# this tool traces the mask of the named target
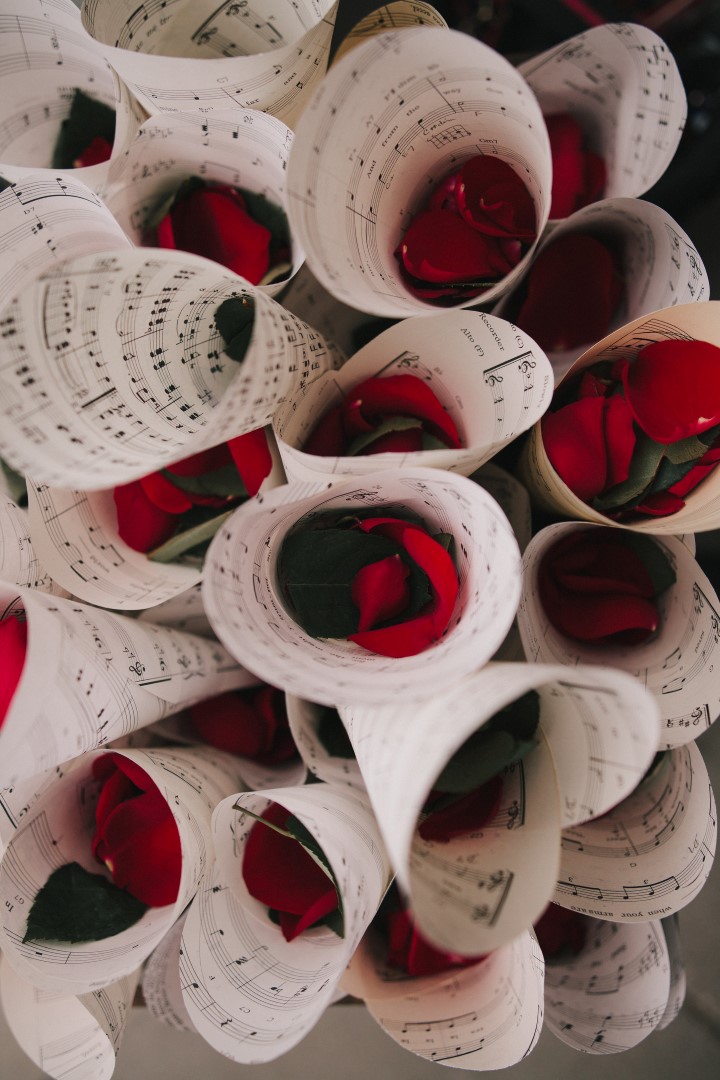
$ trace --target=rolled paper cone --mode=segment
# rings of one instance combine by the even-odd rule
[[[28,480],[28,494],[30,527],[40,558],[46,563],[57,581],[81,600],[120,611],[152,608],[184,593],[202,580],[203,558],[196,555],[168,562],[152,560],[148,554],[134,550],[120,536],[114,490],[84,491],[52,488]],[[273,436],[267,428],[267,442],[273,461],[273,468],[261,485],[260,494],[282,484],[285,478]]]
[[[408,0],[397,0],[377,7],[353,24],[350,20],[354,20],[357,16],[356,5],[345,5],[345,11],[339,11],[336,20],[330,54],[331,64],[369,38],[388,31],[408,27],[416,27],[420,25],[447,28],[447,23],[440,13],[430,4]],[[338,34],[342,35],[347,30],[337,46]],[[372,6],[366,0],[365,9]]]
[[[594,27],[521,64],[519,70],[535,94],[545,116],[569,112],[580,124],[588,140],[587,148],[604,158],[607,171],[605,197],[638,196],[649,190],[665,171],[675,154],[685,123],[687,105],[680,72],[668,46],[649,28],[628,22]]]
[[[172,5],[172,9],[138,7],[133,0],[90,0],[82,9],[82,23],[108,61],[150,114],[183,111],[207,114],[236,105],[270,113],[292,126],[326,67],[335,11],[331,0],[257,0],[251,10],[244,5],[188,2]]]
[[[544,1011],[542,954],[533,935],[525,931],[506,946],[495,950],[475,965],[428,976],[409,977],[390,967],[384,960],[382,943],[377,932],[370,930],[351,959],[343,984],[348,992],[364,1000],[369,1012],[386,1033],[405,1049],[426,1060],[470,1071],[483,1071],[504,1068],[528,1056],[535,1046],[541,1031]]]
[[[50,13],[42,0],[5,0],[2,11],[6,19],[0,39],[0,159],[4,178],[13,180],[29,169],[51,170],[54,148],[63,122],[69,114],[75,89],[111,108],[116,109],[116,86],[112,73],[98,45],[84,32],[76,5],[67,0],[59,0]],[[74,170],[89,187],[97,190],[107,174],[107,162]]]
[[[323,744],[318,734],[320,718],[326,707],[317,705],[313,702],[288,694],[286,696],[288,718],[293,736],[304,763],[309,771],[320,780],[340,786],[345,785],[365,791],[365,785],[354,756],[346,757],[331,753]],[[343,725],[339,717],[337,723]]]
[[[504,946],[538,919],[554,892],[560,860],[561,829],[607,811],[619,798],[633,790],[652,759],[657,739],[657,711],[652,699],[632,677],[612,669],[574,668],[507,663],[490,665],[461,682],[448,679],[448,689],[420,703],[368,708],[352,705],[340,709],[401,890],[407,896],[419,932],[438,949],[472,957]],[[540,724],[537,745],[521,760],[503,771],[499,807],[486,825],[445,842],[422,839],[417,829],[427,797],[445,766],[473,733],[502,709],[532,689],[540,695]],[[597,768],[596,760],[617,763]]]
[[[706,270],[698,252],[684,230],[661,208],[645,201],[627,198],[615,198],[599,201],[578,211],[562,221],[548,233],[537,250],[536,255],[561,238],[576,234],[589,235],[602,242],[613,255],[623,284],[623,296],[608,328],[609,333],[644,315],[672,306],[709,300],[710,286]],[[516,320],[527,291],[526,284],[531,265],[523,278],[497,305],[494,313],[506,319]],[[589,340],[583,345],[567,350],[555,350],[547,353],[557,382],[581,354],[596,342]]]
[[[0,964],[0,994],[6,1021],[12,1034],[24,1052],[44,1074],[59,1080],[84,1080],[88,1075],[88,1063],[92,1061],[93,1077],[99,1080],[110,1080],[113,1074],[138,980],[139,970],[100,990],[79,996],[43,991],[17,974],[6,961]]]
[[[285,308],[317,330],[342,356],[343,360],[357,350],[357,336],[377,322],[374,318],[340,302],[320,284],[309,269],[306,262],[292,279],[283,295],[282,303]]]
[[[521,553],[525,550],[532,536],[531,507],[527,490],[517,479],[504,469],[491,461],[470,475],[471,479],[490,494],[500,506],[510,523]]]
[[[102,940],[78,943],[35,941],[23,942],[28,914],[37,893],[52,872],[64,864],[76,862],[92,873],[100,873],[100,865],[90,851],[95,825],[95,807],[102,784],[92,778],[92,762],[105,751],[85,755],[74,769],[58,780],[37,800],[11,839],[0,867],[0,893],[7,916],[0,934],[5,958],[17,973],[41,989],[79,995],[96,991],[130,974],[149,956],[193,897],[204,874],[211,849],[210,822],[213,809],[233,790],[237,790],[239,779],[232,756],[209,749],[168,749],[114,751],[145,769],[167,801],[180,834],[182,869],[177,901],[162,907],[151,907],[129,928]]]
[[[685,497],[685,506],[673,515],[643,519],[633,523],[616,522],[595,510],[576,496],[561,479],[550,463],[542,441],[541,424],[536,424],[525,447],[520,470],[521,478],[539,504],[563,516],[658,535],[708,531],[720,527],[720,470],[715,470]],[[591,365],[600,361],[634,357],[643,348],[655,341],[666,340],[702,340],[720,347],[720,300],[666,308],[641,317],[615,331],[583,353],[564,376],[561,385]]]
[[[604,816],[564,831],[560,874],[553,901],[572,910],[611,922],[648,922],[677,913],[695,897],[705,883],[713,863],[717,831],[715,803],[705,764],[695,743],[667,751],[659,765],[638,788]]]
[[[217,640],[207,618],[202,602],[201,583],[199,582],[194,586],[153,608],[142,611],[138,617],[140,621],[148,621],[158,625],[164,625],[203,637]]]
[[[655,601],[659,615],[659,628],[647,641],[639,644],[581,641],[569,637],[555,629],[542,605],[539,590],[539,578],[542,559],[554,544],[573,533],[595,529],[596,525],[570,522],[550,526],[536,534],[525,554],[522,581],[522,595],[517,619],[526,659],[530,662],[567,664],[571,670],[578,663],[608,665],[622,669],[637,677],[655,698],[659,707],[661,724],[657,749],[669,749],[692,741],[709,728],[720,712],[720,687],[713,671],[720,655],[720,602],[712,585],[684,544],[672,535],[652,538],[674,569],[677,580]]]
[[[13,298],[22,294],[42,274],[55,268],[68,258],[130,247],[130,242],[101,200],[78,178],[49,170],[17,170],[18,176],[11,186],[0,192],[0,307],[4,308]],[[13,382],[12,395],[24,395],[32,384],[26,381],[27,372],[22,371]],[[0,333],[0,340],[6,341],[5,326]]]
[[[549,360],[533,340],[506,321],[478,312],[454,311],[428,318],[413,317],[391,327],[353,355],[338,371],[327,371],[276,411],[273,426],[289,480],[310,482],[346,476],[360,476],[370,471],[408,467],[431,467],[470,475],[513,439],[532,426],[550,404],[554,384]],[[460,435],[461,448],[333,456],[306,453],[303,449],[319,420],[329,411],[341,405],[355,387],[369,378],[412,376],[429,388],[453,421]]]
[[[28,627],[28,642],[24,666],[0,733],[0,787],[9,786],[149,724],[200,699],[243,685],[248,676],[218,643],[163,627],[158,627],[74,602],[25,589],[20,596],[17,589],[4,585],[0,591],[2,618],[24,617]]]
[[[202,593],[209,620],[228,650],[265,681],[320,704],[334,705],[339,702],[378,703],[403,699],[418,700],[436,688],[438,677],[452,681],[486,662],[503,639],[513,619],[519,587],[518,551],[507,520],[492,498],[466,478],[429,468],[371,474],[334,485],[327,492],[307,495],[308,485],[289,485],[269,493],[261,505],[241,507],[214,538],[207,559]],[[283,597],[276,566],[283,539],[303,518],[311,522],[320,513],[348,513],[361,509],[387,513],[393,509],[419,515],[430,532],[450,532],[456,539],[455,558],[460,587],[451,621],[442,638],[414,657],[391,658],[373,653],[345,639],[311,637],[296,623]]]
[[[297,125],[288,174],[289,208],[293,228],[301,238],[312,273],[337,299],[372,314],[394,318],[439,312],[438,306],[414,295],[404,283],[395,253],[409,220],[440,182],[484,149],[508,163],[522,179],[534,201],[538,236],[548,219],[552,170],[547,133],[537,102],[522,77],[498,53],[467,35],[431,27],[419,27],[373,37],[331,67]],[[456,306],[461,307],[496,299],[511,286],[531,257],[531,248],[513,270],[481,295]]]
[[[135,248],[72,260],[38,279],[3,312],[9,359],[0,387],[6,407],[2,415],[0,453],[15,469],[51,486],[96,490],[124,483],[267,424],[278,404],[335,361],[322,339],[268,296],[214,262],[179,251]],[[234,296],[254,305],[252,335],[241,363],[224,356],[225,345],[213,317],[222,301]],[[55,305],[67,303],[68,319],[60,326],[52,322]],[[61,347],[73,363],[58,365],[57,349]],[[22,356],[23,376],[19,378],[14,360]],[[33,425],[23,419],[28,408],[33,408]]]
[[[142,989],[144,1004],[153,1018],[177,1030],[196,1032],[184,1003],[182,995],[179,971],[181,939],[185,923],[184,913],[163,938],[153,952],[146,963],[142,978]]]
[[[25,510],[19,507],[11,497],[0,491],[0,580],[5,582],[62,596],[68,596],[67,592],[55,582],[38,558],[32,543],[29,530],[28,516]]]
[[[587,918],[587,942],[578,955],[566,960],[549,961],[546,968],[546,1025],[565,1044],[584,1053],[608,1055],[631,1049],[649,1036],[660,1024],[669,999],[671,982],[669,953],[662,924],[658,921],[642,924],[609,923]],[[607,1007],[611,994],[612,1008]]]
[[[189,911],[182,938],[180,976],[185,1003],[193,1025],[208,1042],[227,1057],[246,1065],[273,1060],[293,1047],[310,1031],[332,1000],[345,967],[372,919],[390,880],[390,870],[368,801],[349,789],[320,784],[239,795],[220,804],[212,819],[216,862]],[[246,839],[256,820],[243,811],[259,814],[274,800],[291,813],[309,830],[322,849],[334,875],[342,905],[344,937],[323,926],[310,928],[288,943],[279,926],[270,920],[267,908],[248,893],[241,871]]]
[[[670,967],[670,988],[667,1005],[660,1021],[657,1026],[657,1030],[662,1030],[675,1020],[685,1000],[687,984],[686,976],[683,964],[679,924],[679,919],[677,915],[672,915],[660,921],[664,935]]]
[[[148,230],[160,207],[169,201],[184,181],[195,175],[206,181],[242,189],[261,195],[285,212],[287,162],[293,135],[285,124],[271,116],[252,110],[241,109],[206,117],[184,114],[151,118],[145,122],[123,156],[112,162],[104,195],[107,205],[133,243],[148,245]],[[298,240],[291,237],[288,224],[288,245],[291,255],[283,280],[258,286],[273,296],[283,289],[302,264],[304,255]]]

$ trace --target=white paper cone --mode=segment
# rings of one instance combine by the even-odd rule
[[[287,693],[286,697],[288,717],[293,736],[306,766],[319,780],[340,786],[345,785],[365,791],[365,785],[354,756],[346,758],[331,754],[323,745],[318,735],[318,726],[320,715],[325,707]]]

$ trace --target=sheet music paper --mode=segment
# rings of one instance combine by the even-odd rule
[[[676,151],[685,123],[687,107],[684,89],[677,65],[668,47],[651,29],[631,23],[615,23],[594,27],[521,64],[519,69],[538,99],[544,115],[567,112],[576,117],[588,135],[588,148],[602,156],[607,168],[606,197],[641,195],[651,187],[665,171]]]
[[[410,978],[384,964],[382,944],[376,932],[370,930],[351,959],[343,984],[349,992],[362,999],[373,1017],[396,1043],[423,1059],[464,1070],[483,1071],[504,1068],[526,1058],[537,1043],[543,1025],[543,958],[534,936],[526,931],[505,946],[494,951],[476,965],[431,976]]]
[[[667,1002],[663,1016],[657,1026],[657,1030],[662,1030],[675,1020],[685,1000],[687,985],[685,970],[683,964],[678,915],[674,914],[660,921],[665,938],[670,966],[670,989]]]
[[[252,7],[225,0],[148,0],[138,5],[135,0],[85,0],[82,12],[83,25],[113,68],[129,86],[148,113],[183,111],[208,113],[237,106],[272,113],[291,127],[325,71],[335,12],[332,0],[254,0]]]
[[[191,176],[261,194],[278,207],[285,209],[285,180],[292,133],[281,121],[255,110],[237,109],[232,112],[219,113],[208,116],[185,114],[154,117],[145,122],[123,156],[114,160],[103,192],[106,204],[127,235],[138,245],[144,244],[147,225],[162,204]],[[290,273],[294,274],[303,262],[304,254],[298,240],[289,237],[292,267]],[[258,287],[274,296],[287,285],[287,280]]]
[[[406,699],[417,700],[436,689],[438,677],[450,682],[485,663],[500,644],[513,619],[519,588],[519,554],[509,523],[494,500],[468,479],[436,469],[410,469],[373,474],[336,484],[322,494],[300,483],[271,491],[259,504],[241,506],[215,536],[206,558],[203,594],[207,615],[217,635],[233,655],[265,681],[311,701],[334,706],[338,702],[379,703]],[[460,588],[450,626],[441,639],[419,655],[397,659],[374,654],[347,640],[312,638],[301,629],[287,611],[276,579],[276,562],[283,537],[301,518],[310,521],[319,513],[360,508],[402,509],[419,515],[431,531],[450,532],[456,539],[456,559]]]
[[[0,456],[40,484],[93,490],[126,482],[267,423],[284,396],[296,393],[307,380],[332,361],[321,338],[269,297],[211,261],[175,250],[132,249],[75,259],[41,276],[1,314],[6,360],[0,368],[0,393],[3,399]],[[215,309],[230,295],[251,298],[255,314],[251,341],[241,365],[229,360],[214,321]]]
[[[542,243],[539,250],[565,236],[580,233],[593,236],[605,243],[618,262],[623,283],[623,298],[610,324],[611,331],[630,321],[654,311],[676,305],[707,300],[711,292],[706,270],[698,252],[685,232],[665,211],[651,203],[636,199],[616,198],[597,202],[580,210],[557,224]],[[590,342],[570,350],[555,351],[548,354],[557,381],[588,346]],[[521,281],[510,295],[503,298],[495,309],[497,315],[510,319],[517,306],[513,302],[523,290]]]
[[[149,958],[145,966],[142,979],[143,998],[150,1015],[174,1029],[194,1032],[195,1030],[183,1000],[179,971],[181,939],[185,923],[184,913],[162,939]]]
[[[720,689],[714,669],[718,662],[720,643],[720,602],[712,585],[684,544],[672,536],[655,537],[654,541],[673,567],[677,581],[656,600],[660,616],[659,629],[648,641],[637,645],[596,644],[574,640],[558,632],[551,624],[541,604],[538,588],[539,566],[544,555],[561,537],[596,527],[590,524],[563,523],[545,528],[534,537],[525,555],[518,623],[526,658],[530,662],[567,664],[570,669],[577,663],[610,665],[633,674],[656,697],[660,710],[662,727],[658,749],[668,749],[695,739],[712,724],[720,713]]]
[[[315,1024],[333,997],[343,970],[375,913],[390,880],[390,870],[371,810],[359,793],[321,784],[240,795],[221,804],[213,815],[213,838],[217,862],[203,882],[189,912],[182,937],[180,975],[185,1004],[195,1029],[216,1049],[233,1060],[249,1065],[273,1060],[296,1045]],[[269,919],[267,908],[250,896],[242,878],[241,865],[246,838],[255,821],[242,812],[244,808],[260,814],[271,800],[279,803],[297,817],[318,841],[332,867],[343,904],[344,938],[323,926],[308,930],[289,943],[278,926]]]
[[[625,925],[592,919],[588,921],[586,944],[578,955],[567,961],[549,962],[546,968],[545,989],[547,1027],[563,1042],[575,1049],[590,1054],[614,1054],[630,1049],[644,1040],[660,1025],[669,999],[671,982],[669,953],[662,925],[659,921]]]
[[[657,711],[651,698],[631,677],[609,669],[577,668],[571,673],[558,665],[535,668],[526,664],[491,664],[459,683],[448,678],[445,689],[421,703],[365,707],[350,705],[340,709],[400,887],[408,896],[419,931],[436,947],[471,957],[506,945],[539,917],[554,891],[560,857],[560,830],[568,824],[602,814],[634,788],[652,759],[657,739]],[[538,744],[523,760],[504,771],[500,806],[491,822],[478,831],[444,843],[424,840],[416,830],[422,808],[442,769],[467,738],[505,706],[533,688],[540,694],[540,733]]]
[[[362,43],[370,37],[392,30],[415,27],[421,25],[447,28],[447,23],[440,13],[429,4],[422,2],[409,2],[409,0],[397,0],[372,9],[355,23],[341,40],[338,47],[334,49],[338,33],[342,34],[348,27],[341,25],[342,11],[336,17],[332,43],[330,50],[330,63],[343,56],[357,45]],[[345,10],[353,19],[357,17],[357,4],[348,4]],[[365,3],[362,7],[369,7],[371,3]]]
[[[466,35],[429,26],[378,35],[356,48],[331,67],[297,125],[288,174],[289,211],[294,230],[300,236],[312,274],[339,300],[373,314],[395,318],[416,314],[438,314],[438,307],[413,295],[403,283],[394,253],[410,218],[438,182],[479,152],[492,153],[509,163],[522,178],[535,203],[538,235],[546,223],[550,202],[551,166],[547,132],[537,103],[519,73],[494,51]],[[531,256],[531,249],[512,272],[482,295],[482,303],[495,299],[518,278]],[[478,303],[476,297],[459,306]]]
[[[6,961],[0,964],[0,994],[6,1019],[13,1035],[23,1050],[44,1073],[59,1080],[111,1080],[138,979],[139,971],[134,972],[119,981],[92,993],[75,996],[44,990],[21,978]]]
[[[521,553],[525,550],[532,536],[531,511],[529,496],[527,490],[514,476],[494,463],[489,462],[471,475],[471,479],[489,493],[500,506],[510,522]]]
[[[658,770],[609,813],[593,821],[570,828],[563,833],[561,867],[554,902],[580,913],[617,922],[646,922],[675,913],[689,903],[701,889],[712,867],[717,833],[716,809],[706,767],[694,742],[667,752]]]
[[[201,584],[199,581],[196,585],[151,609],[145,609],[138,617],[140,621],[149,621],[157,625],[166,625],[179,630],[215,640],[217,640],[207,618],[202,601]]]
[[[0,580],[23,587],[32,588],[66,597],[66,591],[52,579],[44,565],[39,560],[31,540],[27,512],[20,508],[10,496],[0,491]]]
[[[272,423],[289,481],[315,481],[350,475],[357,476],[383,468],[432,467],[469,475],[511,441],[534,424],[550,404],[554,385],[551,366],[544,353],[530,337],[504,320],[480,312],[454,311],[436,315],[432,320],[416,317],[392,326],[351,357],[338,371],[329,371],[306,385],[302,392],[277,410]],[[422,379],[447,411],[459,431],[463,448],[373,454],[371,463],[364,455],[334,457],[305,453],[302,448],[322,416],[340,404],[353,387],[369,378],[408,375]]]
[[[122,932],[97,941],[79,943],[23,941],[28,911],[37,893],[52,872],[61,865],[75,861],[92,873],[100,873],[100,865],[91,854],[91,840],[95,827],[95,807],[102,784],[91,777],[92,762],[102,751],[86,755],[80,766],[58,780],[36,801],[10,840],[0,867],[0,890],[4,914],[0,937],[5,958],[17,973],[41,989],[72,994],[90,993],[132,973],[155,948],[193,897],[204,874],[212,852],[210,821],[213,809],[233,790],[238,791],[239,780],[234,757],[209,748],[116,751],[144,768],[168,802],[179,831],[182,850],[182,870],[178,898],[174,904],[149,908],[137,923]]]
[[[634,320],[607,336],[583,353],[563,377],[563,382],[596,362],[624,357],[631,359],[644,347],[657,340],[703,340],[720,347],[720,300],[669,307]],[[618,525],[582,501],[567,487],[552,467],[543,446],[539,423],[531,433],[522,465],[523,479],[536,499],[564,516],[607,525]],[[716,470],[685,498],[686,505],[675,514],[665,517],[657,517],[619,526],[640,532],[661,535],[708,531],[720,527],[720,471]]]
[[[365,791],[365,785],[356,760],[352,757],[346,758],[330,754],[318,737],[318,723],[324,707],[287,693],[286,698],[288,720],[293,737],[305,764],[312,774],[320,780],[341,786],[345,785]]]
[[[5,585],[0,590],[2,618],[24,613],[28,623],[28,646],[23,670],[0,734],[0,787],[6,787],[127,734],[193,702],[244,684],[247,675],[218,643],[163,627],[157,627],[69,600]]]

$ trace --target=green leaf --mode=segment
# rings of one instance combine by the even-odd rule
[[[265,227],[271,233],[271,252],[277,249],[290,248],[290,231],[287,217],[282,207],[269,200],[262,194],[239,188],[249,214],[255,221]]]
[[[454,795],[463,795],[480,787],[503,769],[520,760],[536,745],[535,735],[539,721],[540,711],[540,699],[536,691],[529,691],[493,716],[479,729],[470,736],[449,761],[432,786],[435,790]],[[440,808],[437,804],[433,804],[433,811]]]
[[[625,507],[636,501],[640,501],[652,483],[666,449],[662,444],[656,442],[642,432],[639,431],[631,462],[629,475],[626,481],[613,487],[592,500],[592,506],[599,510],[617,509]]]
[[[247,492],[240,476],[234,464],[229,464],[219,469],[196,476],[180,476],[168,470],[163,470],[163,475],[176,487],[188,493],[222,497],[247,497]]]
[[[355,755],[352,744],[338,712],[335,708],[320,706],[316,733],[319,741],[326,752],[329,756],[344,759],[354,759]]]
[[[65,169],[72,168],[74,162],[97,136],[104,138],[112,145],[115,137],[115,111],[102,102],[87,95],[81,90],[76,88],[73,93],[73,97],[69,114],[62,123],[53,154],[52,169]]]
[[[691,436],[687,438],[668,445],[665,447],[665,455],[668,461],[674,465],[693,464],[707,452],[708,445],[699,438],[695,436]]]
[[[365,449],[382,436],[393,432],[414,429],[422,429],[422,423],[418,418],[407,416],[390,416],[385,419],[371,431],[360,434],[352,441],[346,451],[346,456],[356,456],[363,453]]]
[[[422,441],[422,450],[448,449],[448,445],[429,432],[423,430]]]
[[[97,941],[120,933],[137,922],[148,909],[146,905],[101,875],[88,872],[80,864],[73,862],[62,866],[53,872],[38,893],[28,915],[27,928],[23,941],[53,941],[74,942]]]
[[[623,534],[623,542],[636,553],[643,563],[651,578],[654,589],[654,598],[658,597],[676,582],[676,575],[671,562],[657,542],[652,538],[626,530]]]
[[[243,361],[252,336],[255,313],[255,305],[253,299],[248,295],[241,296],[231,296],[221,303],[214,313],[215,324],[225,343],[225,353],[232,359],[238,362]]]
[[[174,536],[148,554],[148,558],[154,561],[162,563],[172,562],[198,545],[209,541],[223,524],[230,516],[233,510],[229,510],[209,519],[204,522]]]

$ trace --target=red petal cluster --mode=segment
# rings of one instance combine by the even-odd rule
[[[469,957],[441,951],[426,941],[417,929],[408,911],[403,909],[388,912],[386,919],[388,942],[386,961],[389,965],[414,977],[438,974],[456,968],[462,968],[476,964],[485,959],[487,954]]]
[[[664,340],[652,343],[640,351],[632,363],[625,361],[621,369],[625,397],[637,423],[655,441],[668,444],[705,432],[720,422],[720,348],[705,341]]]
[[[281,929],[286,940],[290,941],[336,909],[338,901],[337,891],[332,881],[299,841],[262,824],[263,820],[284,829],[292,814],[277,803],[272,803],[250,830],[245,846],[242,865],[243,880],[250,894],[278,914]]]
[[[373,377],[359,384],[347,393],[342,403],[327,412],[313,430],[303,449],[308,453],[324,456],[342,456],[348,453],[354,440],[360,435],[364,436],[371,433],[388,418],[397,416],[417,418],[421,423],[422,427],[388,433],[370,442],[361,452],[366,455],[392,451],[405,452],[422,449],[422,435],[425,430],[449,447],[458,448],[462,444],[456,426],[427,383],[416,376],[404,374],[385,377]]]
[[[73,168],[92,166],[101,163],[110,159],[112,152],[112,144],[105,138],[101,136],[95,136],[73,162]]]
[[[627,479],[636,440],[632,414],[622,395],[583,397],[543,417],[541,423],[542,436],[547,455],[554,469],[570,489],[585,502]]]
[[[575,119],[570,114],[555,114],[545,118],[550,142],[553,176],[550,219],[565,218],[582,207],[601,198],[607,181],[607,172],[604,160],[599,155],[583,150],[584,135],[582,129]]]
[[[109,754],[96,759],[93,765],[93,775],[104,782],[96,809],[96,828],[92,843],[93,855],[111,871],[113,882],[147,905],[159,907],[174,903],[178,896],[182,865],[182,856],[179,832],[167,801],[145,771],[134,762],[120,755]]]
[[[545,959],[550,960],[564,954],[578,955],[585,946],[589,924],[586,917],[555,904],[550,904],[533,928],[536,935]]]
[[[656,591],[651,577],[642,560],[619,530],[608,528],[581,528],[562,537],[545,552],[538,569],[538,587],[541,604],[550,624],[560,633],[575,640],[597,644],[641,644],[655,633],[660,623],[660,614],[655,599]]]
[[[250,216],[241,192],[231,186],[210,182],[176,198],[169,213],[158,224],[155,236],[155,246],[168,249],[179,249],[211,259],[240,275],[252,284],[258,284],[266,274],[270,265],[270,231]]]
[[[297,756],[296,747],[289,728],[284,692],[267,685],[232,691],[190,706],[189,714],[192,727],[202,740],[219,749],[248,758],[263,764],[280,764]]]
[[[0,621],[0,656],[2,660],[0,667],[0,728],[3,725],[23,671],[27,647],[27,623],[12,617],[7,617]]]
[[[418,826],[418,833],[425,841],[448,842],[452,839],[479,830],[495,817],[500,805],[503,786],[502,777],[498,775],[492,778],[484,784],[454,801],[443,809],[433,810],[431,804],[429,813]],[[442,798],[442,793],[438,793],[438,798]]]
[[[536,233],[536,218],[534,204],[527,188],[520,177],[508,163],[491,155],[476,155],[437,186],[426,207],[415,214],[395,253],[407,285],[419,297],[430,300],[446,298],[451,302],[478,296],[508,273],[521,259],[524,246],[533,241]]]

